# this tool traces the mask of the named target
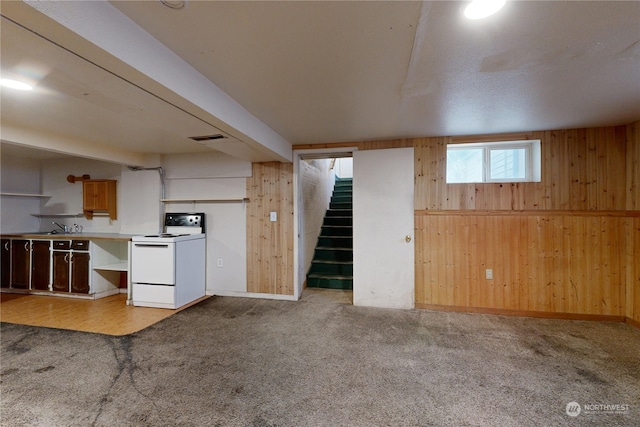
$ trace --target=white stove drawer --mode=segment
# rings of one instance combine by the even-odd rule
[[[161,308],[176,308],[176,286],[151,285],[147,284],[133,283],[133,305],[136,306],[154,307]]]
[[[132,282],[141,283],[171,285],[175,284],[175,243],[132,242],[132,257],[131,264],[132,268],[131,277]]]

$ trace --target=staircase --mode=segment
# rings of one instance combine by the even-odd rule
[[[316,247],[311,267],[307,275],[307,286],[317,288],[345,289],[349,290],[353,289],[353,259],[352,178],[336,179],[335,185],[329,208],[326,213]]]

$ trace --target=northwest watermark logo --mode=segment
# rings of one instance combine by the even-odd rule
[[[567,415],[571,417],[577,417],[581,412],[581,407],[579,403],[575,402],[569,402],[566,406],[565,410]]]
[[[576,417],[581,414],[585,415],[592,414],[623,414],[629,412],[629,404],[585,404],[581,405],[577,402],[573,401],[567,404],[565,408],[566,414],[571,417]]]

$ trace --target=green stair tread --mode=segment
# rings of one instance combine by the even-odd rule
[[[315,260],[315,258],[312,262],[312,263],[327,264],[345,265],[349,265],[353,264],[353,261],[346,261],[326,260]]]
[[[328,215],[326,216],[335,217],[344,217],[353,218],[353,209],[329,209]],[[343,214],[348,212],[350,214],[346,215],[345,214]]]
[[[353,279],[341,279],[319,278],[311,278],[307,280],[307,287],[312,288],[330,289],[345,290],[353,290]]]
[[[310,279],[337,280],[353,280],[353,276],[341,275],[326,274],[316,273],[312,273],[307,276],[308,281]]]
[[[335,247],[317,246],[316,249],[327,251],[328,250],[349,251],[353,251],[353,248],[351,247]]]

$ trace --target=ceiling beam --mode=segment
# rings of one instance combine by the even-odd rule
[[[121,164],[136,165],[140,165],[145,164],[146,156],[144,154],[95,143],[89,144],[85,141],[68,138],[19,127],[3,122],[2,125],[2,141],[5,142],[37,149],[80,157],[99,160]]]
[[[63,32],[51,26],[40,26],[32,28],[39,20],[20,19],[22,24],[71,50],[164,99],[190,112],[274,160],[290,162],[292,157],[291,144],[244,108],[213,83],[106,1],[84,2],[44,2],[27,0],[23,3],[42,13],[68,30]],[[69,40],[69,31],[78,36],[83,40]],[[3,3],[3,15],[7,11]],[[22,9],[22,15],[30,15]]]

